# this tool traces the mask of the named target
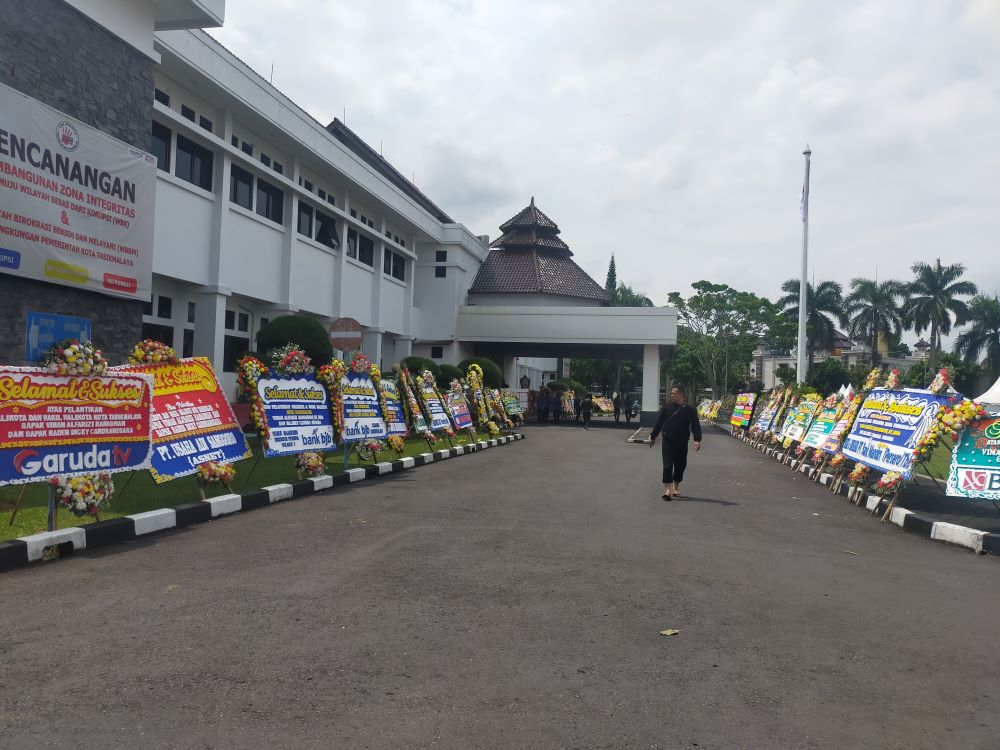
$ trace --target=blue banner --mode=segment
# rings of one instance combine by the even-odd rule
[[[842,451],[845,456],[880,472],[895,471],[910,479],[913,471],[911,461],[917,443],[934,423],[941,405],[948,402],[947,397],[935,395],[928,391],[912,390],[894,391],[883,388],[877,388],[869,392],[863,402],[851,431],[845,439]]]
[[[29,362],[38,362],[44,353],[57,343],[66,339],[76,339],[80,341],[92,341],[92,323],[90,319],[32,311],[28,311],[26,321],[25,360]]]
[[[257,390],[262,402],[268,429],[268,433],[264,448],[266,457],[294,454],[307,450],[320,451],[335,449],[328,392],[325,387],[310,374],[292,377],[264,378],[258,381]]]
[[[423,397],[429,411],[430,425],[430,431],[436,431],[451,427],[451,422],[440,399],[436,396],[433,386],[425,383],[419,381],[422,391]]]
[[[344,442],[356,442],[368,439],[383,439],[387,436],[386,427],[383,421],[374,383],[369,374],[365,373],[348,372],[342,377],[341,384],[344,412]]]

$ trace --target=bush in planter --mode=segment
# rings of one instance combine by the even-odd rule
[[[443,364],[439,366],[439,373],[436,379],[438,387],[442,392],[450,389],[450,384],[453,379],[462,379],[467,374],[455,365],[449,364]]]
[[[500,388],[503,377],[501,369],[499,365],[491,359],[484,357],[474,357],[461,361],[458,366],[463,372],[467,372],[469,365],[476,364],[482,368],[484,381],[485,385],[490,388]]]
[[[438,364],[431,359],[414,356],[410,356],[402,359],[399,367],[408,369],[411,375],[420,375],[423,371],[428,370],[434,375],[436,380],[440,373]]]
[[[304,315],[293,314],[280,316],[272,320],[257,333],[257,349],[264,352],[270,352],[289,343],[293,343],[300,347],[310,358],[314,367],[330,363],[334,352],[326,328],[316,320]],[[266,363],[268,358],[260,357]]]

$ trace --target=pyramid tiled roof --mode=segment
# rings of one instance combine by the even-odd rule
[[[607,292],[572,260],[572,253],[568,245],[558,237],[558,226],[536,207],[532,197],[530,205],[500,226],[503,235],[492,243],[490,253],[480,268],[469,290],[470,294],[549,294],[590,300],[601,303],[609,303]]]

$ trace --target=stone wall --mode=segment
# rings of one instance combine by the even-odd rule
[[[0,81],[87,124],[144,150],[149,150],[153,86],[153,61],[61,0],[0,0]],[[132,345],[141,337],[142,303],[39,281],[24,280],[12,275],[0,274],[0,314],[5,325],[0,326],[0,363],[22,363],[25,339],[25,313],[29,310],[73,315],[94,320],[94,338],[113,365],[124,362]]]

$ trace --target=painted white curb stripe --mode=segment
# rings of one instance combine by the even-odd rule
[[[894,507],[890,515],[890,521],[894,524],[903,527],[905,519],[905,517],[912,512],[907,509]]]
[[[219,516],[238,512],[242,510],[242,496],[235,494],[229,494],[207,499],[211,507],[211,514],[213,518]]]
[[[175,527],[176,525],[176,514],[174,510],[170,508],[165,508],[134,514],[129,516],[134,522],[136,536],[139,536]]]
[[[413,457],[406,457],[401,459],[403,464],[404,469],[414,468],[415,464],[415,461]]]
[[[391,462],[381,462],[376,465],[378,469],[379,475],[388,474],[392,472],[392,466]]]
[[[71,542],[75,551],[86,547],[86,536],[83,527],[72,527],[49,532],[45,532],[18,538],[27,544],[27,554],[29,562],[34,562],[42,559],[44,547]]]
[[[333,483],[333,477],[329,475],[324,475],[316,477],[311,477],[310,480],[313,483],[314,491],[318,491],[332,487]]]
[[[986,532],[976,530],[945,522],[935,522],[932,527],[930,539],[947,542],[969,548],[978,552],[982,551],[983,538]]]
[[[293,498],[293,489],[291,484],[284,483],[263,487],[260,489],[267,491],[269,496],[269,503],[275,503],[284,500]]]

